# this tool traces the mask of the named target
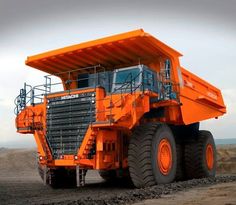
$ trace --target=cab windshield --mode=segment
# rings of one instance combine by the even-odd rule
[[[140,69],[138,68],[133,68],[135,69],[130,69],[118,71],[116,74],[116,76],[115,83],[118,84],[122,84],[127,82],[131,82],[131,80],[137,82],[139,81],[139,77]]]

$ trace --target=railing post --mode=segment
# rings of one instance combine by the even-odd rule
[[[47,80],[48,82],[48,78],[49,77],[45,76],[45,82],[46,80],[45,85],[45,95],[47,92],[48,84]]]
[[[132,76],[132,72],[131,74],[131,82],[130,80],[131,84],[131,95],[133,93],[132,88],[133,90],[132,82],[133,84],[132,80],[133,82]]]
[[[142,86],[141,84],[142,88],[143,94],[144,92],[144,88],[145,90],[144,85],[144,73],[142,69],[141,73],[142,81]]]
[[[49,79],[49,91],[47,92],[51,93],[51,78],[47,78]]]
[[[34,105],[34,88],[32,88],[31,93],[31,105]]]
[[[94,100],[90,100],[90,106],[89,110],[90,114],[89,119],[90,117],[89,122],[90,120],[90,125],[92,125],[92,103],[93,105],[92,101]],[[91,97],[92,99],[92,96]],[[96,98],[96,97],[95,96],[95,98]],[[96,102],[95,101],[95,103],[96,103]],[[96,107],[96,104],[95,105]],[[96,108],[95,109],[96,111]],[[96,116],[96,115],[95,114],[95,116]]]

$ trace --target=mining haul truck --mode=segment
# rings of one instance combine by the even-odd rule
[[[15,101],[16,124],[17,132],[24,134],[33,134],[37,145],[39,173],[44,183],[53,187],[58,187],[70,184],[74,186],[84,186],[87,170],[97,170],[104,180],[129,179],[136,188],[168,183],[174,181],[215,176],[216,170],[216,150],[212,133],[206,130],[199,130],[199,121],[220,117],[227,112],[220,90],[187,70],[180,65],[179,58],[183,55],[141,29],[66,47],[31,56],[26,59],[26,65],[47,73],[43,85],[31,86],[25,83]]]

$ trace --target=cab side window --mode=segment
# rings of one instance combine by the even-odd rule
[[[78,88],[82,88],[89,87],[89,74],[87,73],[83,73],[85,74],[79,74],[78,77]]]

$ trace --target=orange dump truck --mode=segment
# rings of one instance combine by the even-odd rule
[[[226,113],[226,109],[220,90],[182,67],[179,62],[181,54],[141,29],[51,51],[28,57],[25,64],[47,73],[44,84],[32,87],[26,84],[15,101],[16,124],[17,132],[24,134],[33,134],[37,145],[39,172],[45,184],[55,187],[62,186],[66,184],[81,186],[85,184],[86,171],[92,169],[99,170],[100,175],[106,180],[128,177],[136,187],[150,186],[161,183],[168,183],[177,180],[214,176],[216,169],[216,151],[213,136],[209,131],[199,130],[199,122],[205,120],[218,117]]]

